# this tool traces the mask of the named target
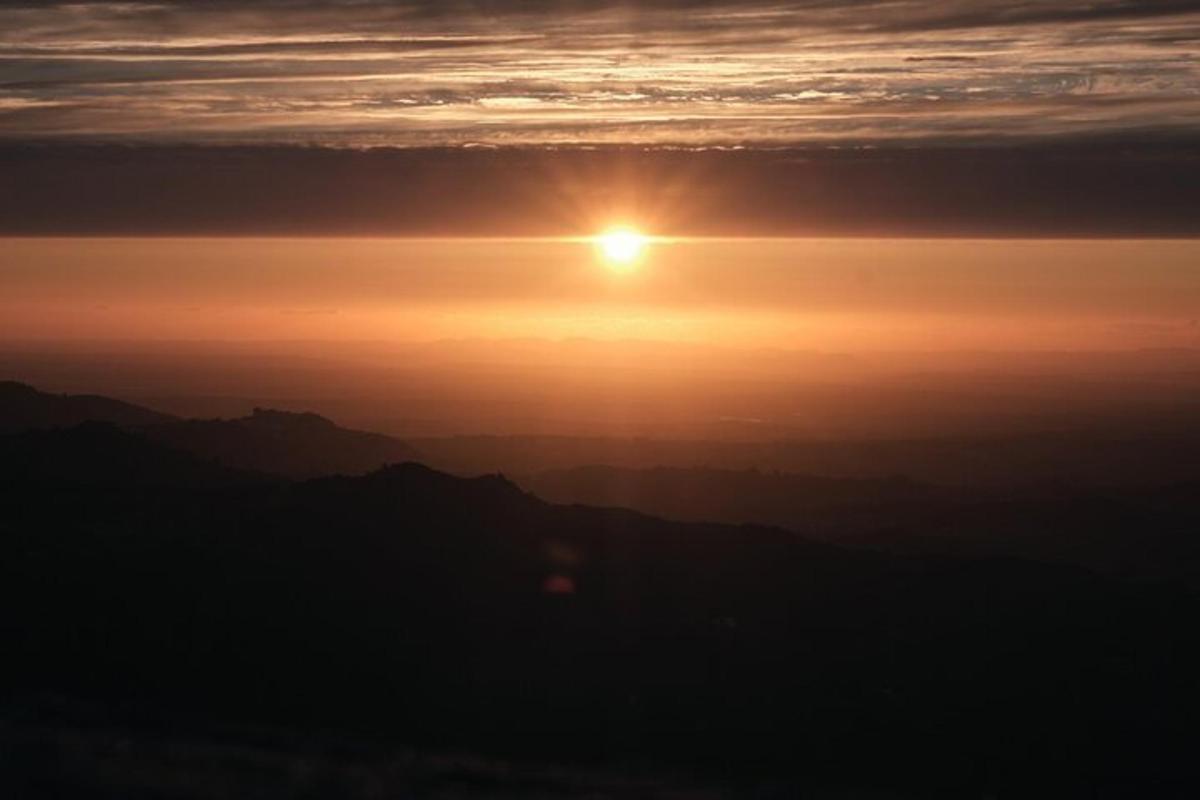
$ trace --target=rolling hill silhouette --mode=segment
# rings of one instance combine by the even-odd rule
[[[0,434],[35,429],[72,427],[88,421],[98,421],[129,427],[159,424],[172,421],[175,417],[111,398],[93,395],[49,394],[15,381],[0,381]]]
[[[1077,565],[1108,574],[1135,577],[1200,576],[1200,483],[1104,488],[1033,485],[985,488],[923,484],[902,478],[879,479],[831,478],[754,470],[661,467],[648,469],[590,466],[537,473],[520,479],[522,485],[551,502],[625,507],[677,520],[772,525],[790,529],[816,540],[909,555],[949,555],[975,558],[1001,556]]]
[[[411,443],[421,450],[428,462],[452,472],[466,474],[503,471],[507,474],[526,476],[541,472],[599,465],[638,469],[665,467],[776,471],[808,476],[886,480],[901,476],[920,483],[981,489],[1064,483],[1098,487],[1150,486],[1200,481],[1200,432],[1194,423],[1200,416],[1194,412],[1186,425],[1170,422],[1144,428],[1135,420],[1028,434],[955,435],[913,439],[783,439],[756,441],[689,440],[561,436],[485,435],[415,438]]]
[[[104,422],[141,433],[146,437],[232,468],[299,478],[333,474],[361,474],[393,462],[417,459],[418,452],[406,443],[385,435],[345,429],[318,415],[257,408],[251,415],[236,419],[182,419],[117,400],[89,395],[52,395],[16,382],[0,382],[0,433],[76,426],[84,422]]]
[[[299,482],[217,481],[226,469],[126,431],[89,426],[8,437],[0,451],[0,628],[8,649],[0,671],[7,692],[49,691],[92,698],[176,726],[224,720],[352,729],[423,745],[590,760],[652,759],[748,774],[802,774],[806,780],[977,792],[1032,785],[1082,784],[1087,790],[1183,785],[1191,755],[1187,742],[1197,708],[1197,596],[1191,584],[1114,582],[1077,569],[1001,559],[901,558],[822,545],[777,528],[670,522],[626,510],[547,504],[498,475],[461,479],[409,462],[356,477],[331,477]],[[72,459],[105,475],[92,483],[50,470],[29,472],[29,453],[43,447],[49,463]],[[181,478],[170,485],[146,483],[166,464]]]
[[[124,431],[114,425],[101,422],[85,422],[73,428],[53,428],[0,436],[0,481],[8,486],[109,488],[114,489],[185,488],[191,489],[225,487],[262,483],[271,480],[265,476],[230,468],[154,442],[142,434]]]
[[[318,415],[256,408],[251,415],[237,419],[221,420],[184,420],[149,426],[143,430],[150,438],[235,467],[298,478],[335,474],[360,474],[393,462],[414,460],[420,456],[411,446],[386,435],[345,429]]]

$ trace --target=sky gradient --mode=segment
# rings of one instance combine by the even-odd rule
[[[1143,375],[1145,360],[1200,349],[1200,0],[803,0],[787,3],[758,0],[444,0],[19,2],[0,3],[0,343],[24,353],[9,373],[62,389],[114,386],[125,396],[207,395],[344,411],[366,429],[425,430],[747,436],[772,419],[786,435],[850,430],[814,421],[794,392],[876,352],[917,371],[978,373],[980,353],[1002,354],[1016,382],[947,396],[940,381],[917,378],[907,402],[917,433],[984,402],[1005,430],[1029,422],[1016,398],[1034,353],[1092,357],[1061,390],[1087,404],[1170,397],[1193,416],[1194,381]],[[634,270],[612,270],[589,238],[620,225],[657,237]],[[330,363],[365,357],[390,370],[427,358],[421,371],[343,381]],[[279,342],[308,378],[267,391]],[[168,366],[151,389],[129,359],[147,346]],[[900,401],[869,389],[867,417],[888,425]],[[823,401],[837,418],[847,393],[825,386]],[[1118,388],[1093,383],[1119,361]],[[91,348],[60,362],[54,351]],[[887,372],[873,360],[858,375]],[[1175,368],[1194,374],[1192,354]],[[236,355],[256,348],[265,362]]]

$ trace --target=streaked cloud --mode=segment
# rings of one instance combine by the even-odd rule
[[[1189,136],[1200,128],[1200,2],[1180,0],[1024,0],[956,0],[935,4],[903,0],[809,0],[794,3],[665,0],[603,4],[537,0],[420,2],[273,0],[266,2],[162,2],[16,2],[0,7],[0,137],[29,139],[71,137],[108,139],[413,145],[635,143],[693,145],[982,141],[1083,136]]]

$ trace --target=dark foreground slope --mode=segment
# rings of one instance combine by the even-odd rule
[[[281,480],[266,475],[230,468],[218,463],[204,460],[182,450],[160,445],[143,434],[125,431],[104,422],[86,422],[72,428],[54,428],[0,436],[0,483],[6,498],[27,491],[46,503],[46,510],[71,496],[71,492],[82,489],[107,492],[115,496],[127,496],[131,503],[163,490],[198,490],[258,485]],[[85,518],[90,509],[73,509]]]
[[[914,560],[848,552],[768,528],[672,523],[626,511],[546,504],[497,476],[465,480],[406,463],[357,478],[330,478],[290,484],[182,478],[156,487],[8,469],[0,486],[0,633],[7,645],[2,678],[8,704],[39,691],[86,698],[177,728],[230,720],[351,730],[417,745],[580,761],[674,763],[730,775],[780,775],[798,785],[874,786],[973,795],[1040,790],[1105,796],[1140,789],[1159,797],[1187,791],[1196,708],[1195,595],[1187,585],[1113,583],[1076,570],[1011,561]],[[84,453],[95,450],[85,431],[53,432],[56,458],[68,458],[72,434]],[[132,436],[123,449],[151,461],[164,458],[162,447]],[[36,446],[37,433],[0,443],[0,461]]]

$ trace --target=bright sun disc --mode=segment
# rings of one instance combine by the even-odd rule
[[[635,263],[641,255],[649,238],[634,230],[626,228],[608,230],[597,237],[597,242],[601,252],[606,260],[615,267],[628,267]]]

